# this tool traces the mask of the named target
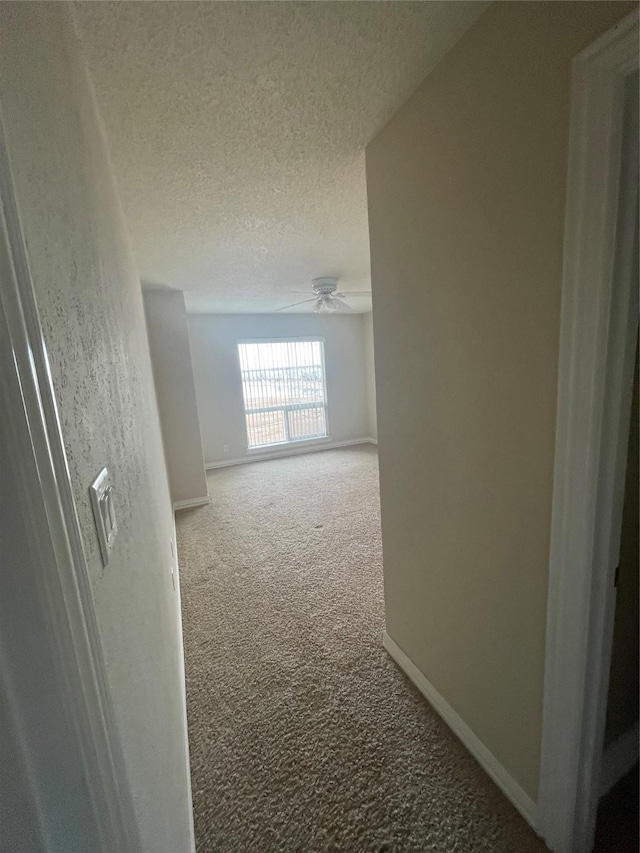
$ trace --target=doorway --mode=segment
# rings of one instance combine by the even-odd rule
[[[639,814],[638,719],[639,623],[638,600],[639,562],[639,462],[638,353],[636,349],[632,405],[627,456],[615,614],[603,752],[600,777],[600,798],[596,823],[595,850],[599,853],[637,853],[639,846]]]
[[[542,748],[537,827],[555,853],[589,853],[593,848],[603,750],[615,607],[615,584],[620,546],[633,371],[638,328],[637,247],[638,207],[637,13],[633,13],[574,60],[562,302],[556,446],[549,583]]]

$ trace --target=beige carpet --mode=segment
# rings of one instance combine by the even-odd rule
[[[429,851],[524,853],[546,849],[382,648],[383,598],[376,452],[370,445],[221,469],[209,474],[210,506],[178,513],[178,547],[180,556],[193,795],[198,851],[265,853],[272,851]]]

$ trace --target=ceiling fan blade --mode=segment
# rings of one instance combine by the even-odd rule
[[[292,307],[310,302],[316,301],[316,297],[312,297],[314,298],[304,300],[281,307],[282,308],[274,309],[277,311],[282,311]]]
[[[341,299],[335,296],[331,296],[331,301],[339,306],[340,306],[340,310],[352,311],[351,307],[345,302]]]
[[[348,292],[344,291],[334,295],[342,297],[347,296],[371,296],[371,291],[366,291]]]

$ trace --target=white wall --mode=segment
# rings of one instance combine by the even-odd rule
[[[207,496],[207,486],[193,373],[184,295],[179,291],[145,289],[143,295],[151,359],[165,451],[171,496],[174,502],[201,499]]]
[[[237,349],[237,340],[245,338],[269,338],[307,336],[322,336],[325,340],[325,363],[328,405],[329,429],[333,442],[367,437],[369,428],[367,407],[364,333],[361,316],[300,314],[292,315],[189,315],[189,326],[195,382],[199,408],[205,463],[211,463],[247,456],[244,410]],[[230,448],[227,454],[222,450],[225,444]]]
[[[75,36],[67,3],[1,3],[0,8],[0,96],[18,202],[58,406],[116,717],[144,853],[186,853],[193,849],[190,802],[179,595],[172,588],[170,539],[174,536],[173,514],[168,490],[138,274],[131,254],[92,93]],[[103,568],[87,488],[105,463],[112,471],[119,530],[108,567]]]
[[[363,320],[364,334],[365,361],[367,401],[368,436],[377,440],[378,436],[376,402],[375,368],[373,318],[372,313],[362,315]]]
[[[578,2],[492,3],[368,147],[366,155],[378,396],[381,501],[387,632],[532,800],[537,796],[540,749],[551,506],[554,459],[559,324],[572,58],[633,8],[631,4]]]

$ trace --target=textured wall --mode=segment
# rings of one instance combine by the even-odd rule
[[[361,317],[356,316],[323,316],[313,315],[195,315],[189,317],[193,364],[205,459],[207,463],[246,456],[246,432],[242,391],[236,341],[245,338],[275,338],[313,335],[325,338],[325,365],[327,388],[329,428],[333,441],[340,441],[365,437],[368,433],[364,339]],[[223,450],[224,443],[230,447],[226,455]]]
[[[150,350],[171,495],[174,502],[207,497],[207,488],[197,403],[194,382],[186,312],[183,293],[178,291],[158,290],[145,290],[143,294]]]
[[[6,3],[0,5],[0,90],[8,143],[33,279],[52,371],[112,695],[144,848],[149,853],[181,853],[191,849],[188,773],[179,597],[172,589],[170,539],[174,533],[138,277],[130,252],[91,91],[74,37],[68,7],[59,3]],[[104,464],[112,470],[119,530],[109,566],[103,570],[87,489]]]
[[[634,7],[626,3],[493,3],[367,149],[367,186],[369,202],[380,449],[381,496],[387,630],[390,635],[531,797],[537,794],[541,724],[564,215],[572,58]]]

